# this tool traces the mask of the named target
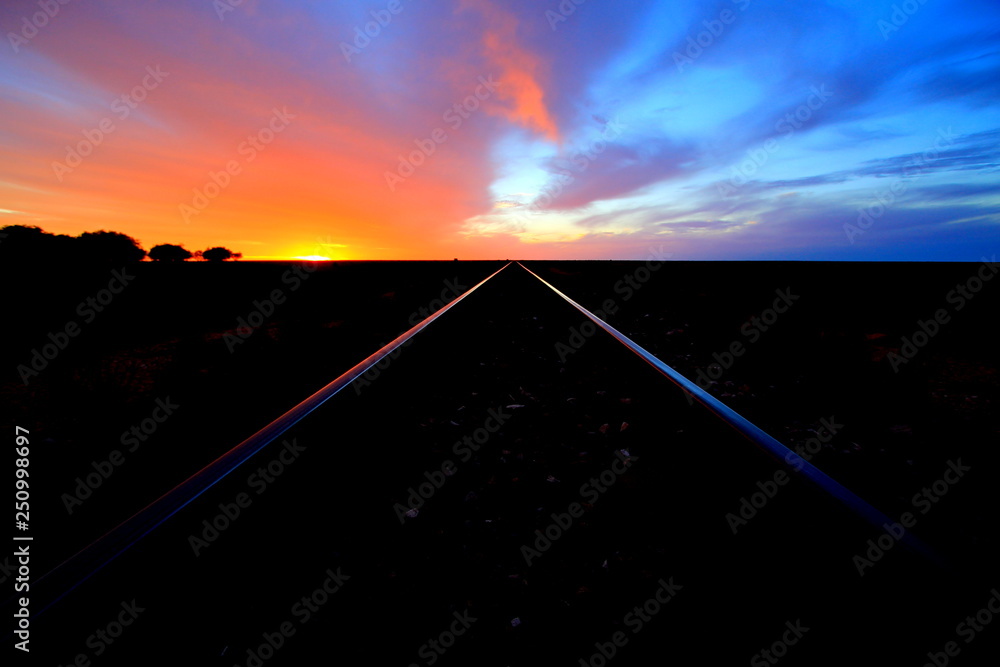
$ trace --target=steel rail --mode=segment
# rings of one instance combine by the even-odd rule
[[[36,612],[32,612],[32,619],[42,614],[134,545],[295,425],[390,354],[510,265],[508,263],[361,361],[313,394],[134,514],[33,582],[33,588],[51,577],[67,581],[61,587],[58,582],[48,581],[48,587],[63,591]],[[9,598],[3,602],[5,607],[15,598]]]
[[[881,531],[885,531],[887,526],[896,522],[769,434],[707,392],[695,383],[595,315],[519,262],[519,266],[536,278],[601,328],[655,368],[694,399],[788,469],[811,482],[823,491],[836,499]],[[941,568],[951,570],[950,566],[929,547],[906,531],[900,540],[909,547],[919,552]]]

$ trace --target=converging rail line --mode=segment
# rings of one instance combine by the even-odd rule
[[[45,612],[255,455],[277,439],[362,375],[512,264],[508,263],[343,373],[334,380],[109,531],[67,559],[37,580],[36,584],[45,583],[36,617]],[[758,427],[560,291],[518,261],[519,266],[665,376],[713,414],[790,470],[804,478],[880,530],[892,522],[890,518]],[[901,541],[946,570],[948,566],[927,546],[906,532]]]

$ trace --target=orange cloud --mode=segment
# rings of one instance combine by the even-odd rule
[[[13,71],[27,83],[0,96],[2,126],[19,140],[0,148],[0,224],[35,224],[50,232],[72,235],[104,228],[131,234],[147,249],[161,243],[180,243],[192,251],[222,244],[250,259],[318,255],[355,259],[491,258],[500,253],[516,257],[518,242],[464,237],[458,233],[464,220],[489,210],[493,166],[485,159],[500,119],[507,119],[554,139],[559,135],[545,105],[540,73],[546,69],[537,57],[515,46],[516,20],[492,8],[488,31],[468,34],[453,48],[474,57],[448,59],[442,66],[444,80],[407,89],[406,104],[399,104],[399,91],[363,70],[342,61],[334,43],[329,65],[298,61],[281,49],[274,23],[267,23],[268,39],[257,44],[236,28],[248,31],[257,19],[233,12],[221,23],[213,12],[153,4],[133,17],[139,24],[124,32],[105,11],[69,13],[36,39]],[[502,84],[483,107],[497,123],[469,122],[455,129],[441,116],[485,71]],[[440,127],[448,136],[414,173],[390,191],[385,176]],[[124,118],[111,107],[114,98],[142,83],[147,64],[170,73]],[[296,118],[252,158],[239,148],[248,136],[267,126],[275,108],[286,109]],[[78,146],[106,118],[115,124],[78,166],[58,177],[51,164],[67,160],[67,146]],[[303,53],[311,53],[330,40],[299,16]],[[208,202],[195,213],[180,211],[210,190]],[[144,39],[164,26],[174,26],[162,40]],[[220,175],[233,160],[240,170],[229,178]],[[216,192],[213,177],[226,181]],[[322,70],[322,86],[314,77]]]
[[[484,54],[490,63],[500,69],[498,96],[500,100],[506,103],[501,112],[507,119],[539,132],[552,141],[559,141],[558,128],[545,103],[545,93],[540,80],[546,67],[537,55],[526,50],[518,44],[517,35],[518,22],[515,16],[496,7],[486,0],[464,0],[462,8],[474,8],[482,13],[489,23],[483,37]]]

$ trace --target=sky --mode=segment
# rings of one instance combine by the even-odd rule
[[[830,1],[826,2],[539,0],[386,0],[348,2],[235,0],[4,0],[0,13],[0,226],[23,223],[64,235],[106,229],[130,234],[147,249],[159,243],[178,243],[193,251],[222,244],[252,260],[315,256],[338,260],[493,259],[857,260],[979,261],[1000,252],[1000,4],[993,0]]]

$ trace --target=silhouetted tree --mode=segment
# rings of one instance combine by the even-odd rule
[[[181,246],[172,244],[160,244],[152,248],[148,254],[151,259],[155,261],[172,262],[179,262],[184,261],[192,257],[192,253],[185,249]]]
[[[225,247],[215,247],[203,250],[200,254],[205,260],[214,262],[219,261],[223,261],[240,256],[238,253],[234,253]]]
[[[134,238],[122,233],[102,230],[95,232],[84,232],[78,238],[78,252],[81,257],[90,262],[114,265],[120,265],[140,261],[146,256],[146,252]]]
[[[8,265],[17,265],[47,263],[65,263],[78,260],[76,254],[78,239],[64,235],[55,235],[45,232],[37,226],[11,225],[0,228],[0,261]]]
[[[0,252],[5,257],[13,258],[23,253],[35,254],[45,241],[44,236],[50,236],[37,226],[15,225],[0,227]]]
[[[33,262],[40,254],[41,246],[44,241],[42,237],[44,233],[38,226],[10,225],[0,228],[0,261],[3,265],[7,266],[24,261],[29,258]]]
[[[0,239],[5,240],[16,241],[20,239],[36,239],[42,235],[47,233],[37,226],[21,225],[8,225],[0,228],[0,234],[4,235]]]

